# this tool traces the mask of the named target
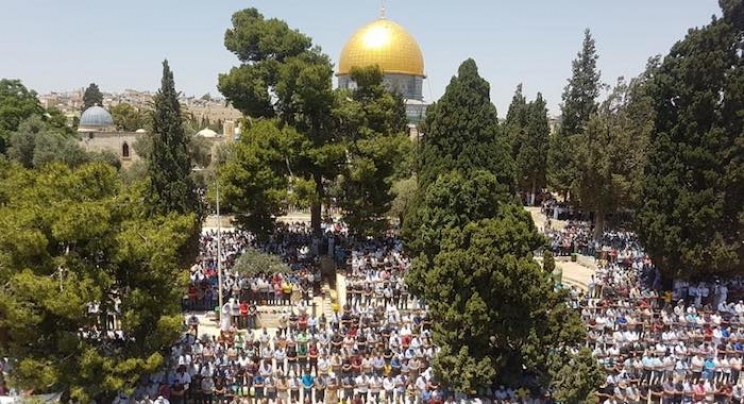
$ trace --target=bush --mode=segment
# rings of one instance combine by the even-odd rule
[[[253,249],[249,249],[238,258],[234,267],[235,271],[242,275],[254,275],[262,272],[269,273],[288,273],[293,270],[277,256],[261,252]]]

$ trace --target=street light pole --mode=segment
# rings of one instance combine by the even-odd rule
[[[220,205],[219,183],[219,179],[217,176],[216,181],[216,202],[217,224],[217,261],[218,283],[218,291],[219,317],[222,321],[223,299],[223,283],[222,276],[221,253],[221,228]]]

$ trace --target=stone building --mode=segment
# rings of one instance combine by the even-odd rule
[[[109,112],[99,106],[94,106],[83,112],[81,116],[78,131],[82,147],[88,152],[111,152],[117,155],[122,163],[122,166],[127,167],[140,158],[133,145],[140,139],[149,135],[143,128],[133,132],[117,131],[112,117]],[[217,146],[225,141],[232,141],[240,132],[233,121],[226,121],[223,130],[223,135],[206,128],[195,134],[208,140],[212,144],[211,156],[215,155]]]
[[[135,132],[125,132],[117,131],[112,117],[109,112],[97,105],[85,110],[79,119],[78,132],[82,146],[86,151],[95,152],[109,151],[117,155],[121,161],[123,166],[127,166],[139,158],[134,148],[134,143],[143,136],[148,136],[144,129],[140,129]]]

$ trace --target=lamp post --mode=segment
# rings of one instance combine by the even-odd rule
[[[220,205],[219,182],[219,178],[215,169],[214,173],[215,175],[216,199],[217,231],[217,264],[218,286],[218,304],[217,317],[220,321],[222,317],[223,297],[222,283],[221,244],[221,226]],[[193,168],[192,171],[203,171],[206,169],[200,168]]]
[[[216,189],[216,203],[217,225],[217,264],[218,286],[218,295],[219,315],[220,321],[222,316],[223,304],[223,283],[222,276],[221,253],[221,226],[220,205],[219,182],[219,178],[217,175],[215,179]]]

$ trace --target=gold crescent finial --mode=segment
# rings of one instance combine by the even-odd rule
[[[381,0],[380,3],[380,18],[386,18],[386,11],[385,4],[385,0]]]

